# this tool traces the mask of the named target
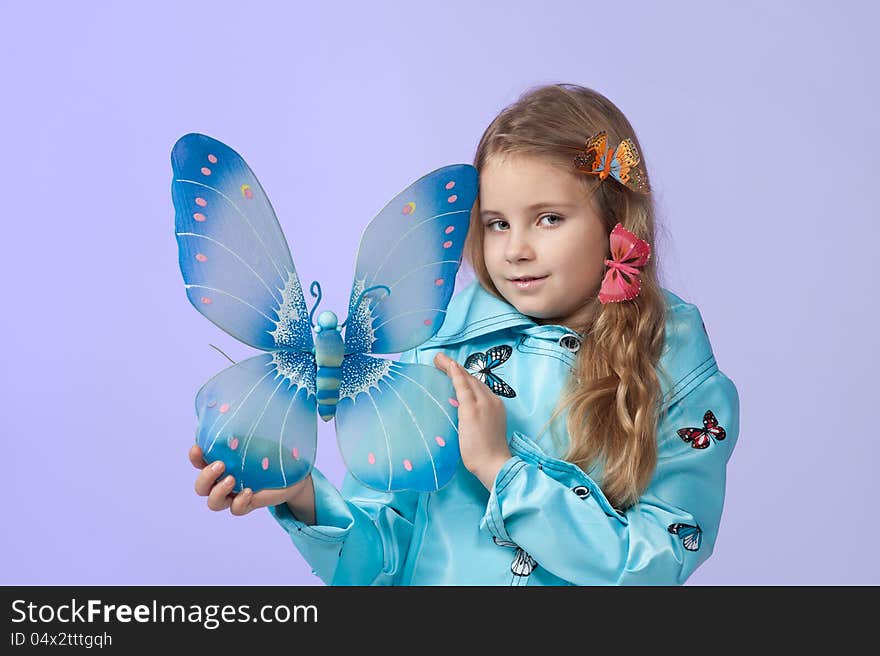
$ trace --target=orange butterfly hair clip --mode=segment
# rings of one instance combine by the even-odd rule
[[[589,139],[584,150],[578,152],[574,160],[576,168],[581,172],[598,176],[600,180],[604,180],[609,176],[636,192],[643,193],[649,193],[647,180],[643,172],[638,166],[640,162],[640,155],[633,141],[628,138],[620,142],[616,149],[607,147],[607,133],[603,131],[595,135]]]

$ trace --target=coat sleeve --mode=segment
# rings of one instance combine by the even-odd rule
[[[638,503],[621,514],[612,507],[597,484],[574,464],[559,460],[539,460],[535,465],[515,455],[505,463],[495,480],[480,528],[498,539],[517,544],[537,561],[538,565],[565,580],[578,585],[598,584],[673,585],[683,583],[712,552],[719,529],[725,492],[726,467],[739,433],[739,397],[733,382],[717,370],[672,404],[658,427],[658,463],[650,484]],[[725,432],[721,439],[708,438],[706,448],[695,448],[678,434],[679,428],[702,428],[709,409]]]
[[[268,508],[269,512],[288,534],[316,575],[329,585],[393,585],[402,572],[412,535],[414,518],[418,505],[419,493],[412,491],[389,493],[374,490],[363,485],[346,472],[341,490],[337,490],[317,468],[313,468],[312,475],[315,491],[316,525],[308,525],[298,520],[284,503]],[[413,362],[416,358],[414,349],[401,355],[400,362]]]

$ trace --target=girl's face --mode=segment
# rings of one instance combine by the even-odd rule
[[[490,156],[480,174],[480,204],[484,241],[484,259],[490,278],[503,297],[520,312],[535,319],[538,323],[563,325],[576,330],[583,328],[588,302],[596,295],[605,272],[604,260],[609,256],[609,237],[603,224],[575,173],[540,157],[522,155]]]

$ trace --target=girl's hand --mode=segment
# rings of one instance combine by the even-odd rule
[[[295,500],[299,493],[310,484],[310,475],[298,483],[283,489],[268,489],[253,493],[249,487],[238,494],[231,494],[234,484],[234,476],[227,475],[217,483],[217,479],[223,472],[225,467],[222,461],[216,461],[209,466],[204,460],[201,448],[194,444],[189,451],[189,458],[194,467],[200,470],[195,483],[195,490],[198,495],[208,497],[207,505],[211,510],[220,511],[230,508],[231,514],[239,516],[258,508],[279,504]]]
[[[472,376],[456,362],[441,352],[434,357],[434,364],[449,376],[454,387],[458,402],[459,434],[459,444],[463,463],[468,470],[478,478],[487,489],[491,489],[498,472],[511,455],[506,438],[506,411],[502,400],[484,384]]]

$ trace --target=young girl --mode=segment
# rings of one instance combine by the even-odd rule
[[[324,582],[345,585],[437,585],[681,584],[711,554],[718,532],[724,498],[726,465],[738,436],[739,402],[735,385],[718,369],[698,308],[659,286],[654,247],[654,211],[647,173],[633,128],[617,107],[597,92],[568,84],[536,88],[499,114],[484,133],[474,159],[481,181],[464,252],[478,279],[451,300],[443,326],[432,339],[401,357],[403,361],[434,364],[451,377],[458,403],[461,467],[451,483],[435,493],[382,493],[365,487],[347,474],[340,493],[317,469],[294,487],[233,495],[231,475],[220,480],[222,461],[208,468],[197,445],[189,457],[200,470],[195,489],[214,511],[229,508],[235,516],[266,506]]]

